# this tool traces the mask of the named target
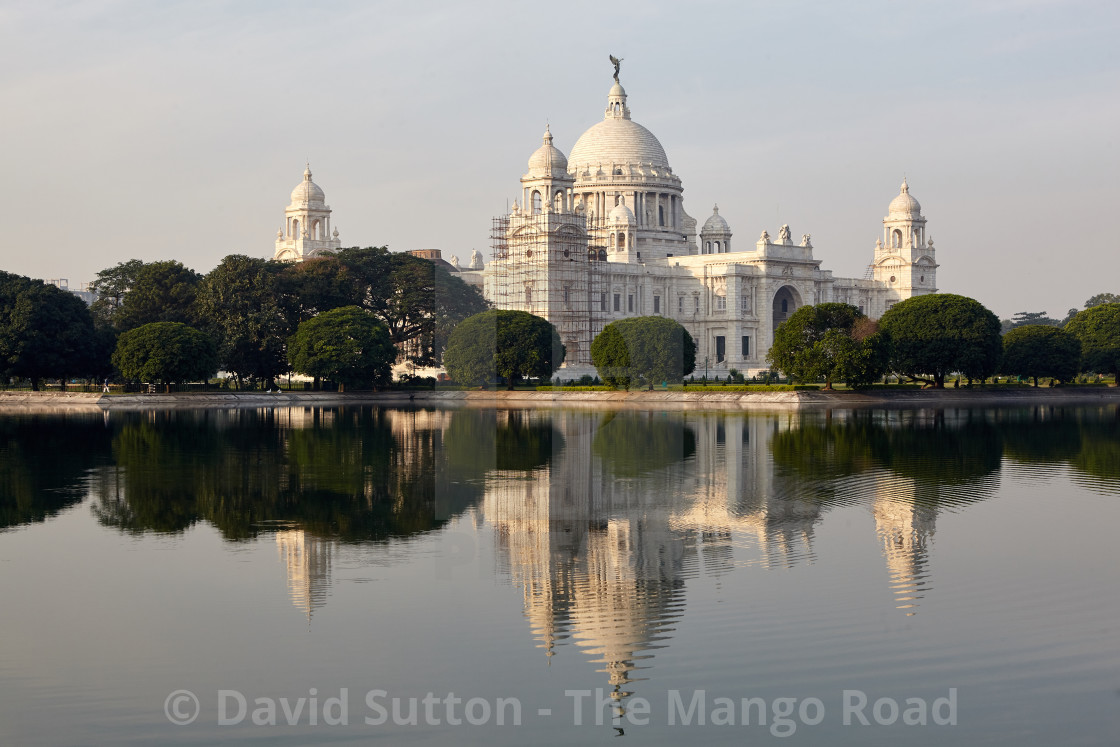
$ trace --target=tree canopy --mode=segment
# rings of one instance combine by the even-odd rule
[[[64,381],[69,377],[94,375],[104,371],[108,353],[103,344],[105,337],[95,331],[92,316],[84,302],[73,294],[41,281],[6,273],[0,273],[0,366],[6,375],[30,379],[33,389],[38,390],[44,378],[58,378]]]
[[[1104,304],[1111,304],[1120,303],[1120,295],[1109,293],[1098,293],[1088,299],[1084,304],[1084,308],[1087,309]]]
[[[179,322],[152,322],[122,333],[118,339],[116,350],[113,355],[113,362],[125,378],[136,381],[159,382],[165,384],[194,381],[206,381],[219,367],[214,343],[205,333]]]
[[[288,340],[288,357],[295,371],[319,378],[328,378],[339,383],[339,390],[344,391],[347,386],[355,387],[364,385],[383,386],[391,380],[391,368],[396,356],[396,350],[384,325],[369,312],[356,306],[348,306],[324,312],[300,324],[295,334]]]
[[[888,339],[875,322],[865,317],[857,307],[842,303],[823,303],[798,309],[776,329],[774,343],[766,357],[774,366],[798,380],[808,382],[824,377],[827,389],[831,389],[833,381],[839,379],[853,386],[869,384],[883,374],[887,366],[889,349]]]
[[[901,375],[929,382],[942,389],[947,374],[958,371],[971,379],[982,379],[995,374],[1002,357],[1003,348],[999,320],[993,313],[974,299],[952,294],[929,294],[913,297],[898,303],[886,312],[880,320],[880,328],[889,335],[891,342],[890,368]]]
[[[120,268],[120,276],[116,282],[126,283],[130,272],[135,272],[118,308],[111,315],[112,324],[121,331],[135,328],[151,322],[164,321],[196,325],[199,320],[196,305],[196,297],[202,275],[173,260],[148,263],[136,268],[130,263],[124,263],[116,268],[110,268],[109,273]]]
[[[592,342],[590,350],[592,361],[604,382],[615,388],[620,386],[627,389],[640,381],[651,383],[664,382],[678,383],[695,369],[696,344],[684,327],[674,320],[659,316],[643,316],[619,320],[609,323]]]
[[[451,334],[444,356],[444,363],[452,380],[469,385],[486,385],[499,376],[506,380],[507,388],[512,389],[516,382],[524,378],[549,378],[564,360],[564,348],[555,327],[546,320],[523,311],[503,310],[489,310],[471,316],[457,325]]]
[[[1106,303],[1090,307],[1079,313],[1067,324],[1066,331],[1075,336],[1081,343],[1082,369],[1098,373],[1110,373],[1118,376],[1118,383],[1120,383],[1120,303]]]
[[[280,302],[280,285],[276,276],[287,267],[278,263],[242,255],[229,255],[203,279],[198,291],[197,308],[204,327],[217,343],[220,366],[240,379],[270,383],[273,378],[288,370],[285,343],[292,330]]]
[[[1000,371],[1005,374],[1031,378],[1037,388],[1039,377],[1047,377],[1062,381],[1071,381],[1078,373],[1081,354],[1081,343],[1075,336],[1057,327],[1046,325],[1030,325],[1015,328],[1002,337],[1004,350]]]

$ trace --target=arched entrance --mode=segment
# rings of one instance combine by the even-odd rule
[[[772,306],[773,310],[773,329],[776,330],[778,326],[786,320],[798,308],[803,305],[801,301],[800,296],[796,289],[787,285],[780,288],[775,295]]]

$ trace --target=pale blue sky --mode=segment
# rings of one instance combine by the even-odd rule
[[[717,201],[741,248],[783,223],[814,237],[817,257],[838,276],[863,276],[888,205],[905,173],[938,247],[940,289],[976,297],[1002,316],[1021,310],[1045,310],[1059,317],[1097,291],[1120,292],[1115,172],[1120,161],[1120,3],[1069,0],[1006,2],[411,3],[407,2],[8,2],[0,6],[0,136],[9,175],[0,185],[5,214],[0,269],[43,278],[67,277],[73,287],[120,260],[175,258],[204,273],[230,252],[269,257],[290,191],[300,180],[305,158],[325,191],[344,245],[388,244],[392,249],[437,248],[466,260],[472,248],[487,249],[490,217],[504,211],[547,120],[563,152],[602,115],[611,74],[608,53],[625,58],[622,74],[634,118],[658,135],[684,185],[686,210],[702,223]]]

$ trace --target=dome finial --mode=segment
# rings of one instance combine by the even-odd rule
[[[900,194],[908,194],[908,183],[905,174],[901,185]]]
[[[713,214],[719,215],[718,214],[719,210],[718,205],[718,203],[715,203],[713,209]]]
[[[309,164],[309,160],[305,162],[305,167],[304,178],[307,182],[311,180],[312,175]]]

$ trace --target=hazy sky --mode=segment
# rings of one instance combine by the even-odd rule
[[[309,159],[345,245],[388,245],[393,249],[438,248],[467,260],[473,247],[487,251],[490,218],[506,210],[547,121],[563,152],[601,117],[612,75],[608,54],[619,56],[633,118],[657,134],[684,185],[686,210],[702,224],[717,201],[740,249],[788,222],[795,236],[811,232],[817,258],[838,277],[862,276],[904,173],[921,204],[938,251],[940,290],[975,296],[1003,317],[1020,310],[1045,310],[1058,317],[1096,292],[1120,292],[1116,167],[1120,161],[1120,3],[1069,0],[1001,2],[640,2],[636,3],[83,1],[5,0],[0,5],[0,136],[8,177],[0,182],[4,213],[0,269],[41,278],[67,277],[73,287],[127,258],[176,259],[204,273],[231,252],[270,258],[288,198]]]

